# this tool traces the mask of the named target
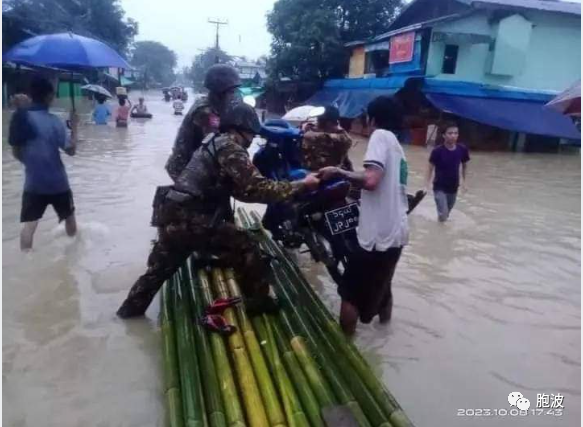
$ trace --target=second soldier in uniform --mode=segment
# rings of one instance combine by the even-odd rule
[[[204,86],[209,91],[208,95],[200,98],[196,101],[185,116],[177,134],[172,152],[166,164],[166,170],[174,182],[190,160],[193,153],[200,145],[205,136],[212,132],[218,133],[221,115],[235,102],[239,102],[238,88],[241,84],[240,78],[237,71],[231,66],[224,64],[216,64],[209,68],[205,77]]]
[[[352,170],[350,162],[348,158],[348,152],[352,145],[352,141],[346,132],[339,125],[340,114],[337,108],[332,106],[327,106],[322,114],[317,117],[317,127],[308,129],[304,135],[302,144],[303,160],[303,164],[305,168],[311,171],[317,171],[323,167],[332,166],[343,167],[346,169]]]

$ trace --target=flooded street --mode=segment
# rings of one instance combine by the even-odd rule
[[[404,251],[394,279],[395,308],[391,325],[361,325],[355,341],[417,426],[580,426],[581,298],[580,273],[580,153],[553,155],[501,153],[473,153],[469,169],[469,193],[461,195],[449,223],[438,224],[431,194],[411,215],[411,243]],[[77,155],[71,159],[63,154],[75,199],[80,235],[70,240],[50,208],[37,230],[34,252],[22,255],[18,246],[20,203],[24,172],[3,140],[3,381],[4,425],[58,427],[140,427],[165,425],[157,299],[145,319],[121,322],[114,314],[133,282],[143,272],[154,231],[149,225],[154,187],[170,182],[164,169],[180,120],[157,92],[145,96],[153,120],[134,120],[127,129],[88,124],[81,127]],[[512,391],[520,391],[535,408],[537,393],[563,394],[563,416],[544,415],[481,417],[458,416],[459,409],[510,409],[507,398]],[[334,285],[323,270],[302,256],[300,262],[328,306],[336,312],[340,306]],[[428,153],[424,148],[406,147],[410,173],[409,186],[411,192],[422,187]],[[360,143],[353,152],[360,159],[366,144]]]

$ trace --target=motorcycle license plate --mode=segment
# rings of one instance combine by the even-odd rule
[[[326,223],[331,234],[334,235],[346,232],[356,228],[358,224],[359,212],[357,203],[353,203],[342,207],[325,212]]]

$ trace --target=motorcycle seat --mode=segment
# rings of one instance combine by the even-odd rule
[[[269,119],[264,122],[264,126],[266,126],[284,128],[288,129],[292,127],[290,123],[282,119]]]
[[[300,138],[301,134],[301,130],[294,128],[286,128],[275,126],[270,126],[262,125],[260,136],[268,140],[294,139]]]

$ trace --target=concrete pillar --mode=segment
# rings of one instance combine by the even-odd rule
[[[526,134],[524,133],[519,133],[515,141],[514,146],[514,150],[512,151],[519,152],[524,152],[526,144]]]

